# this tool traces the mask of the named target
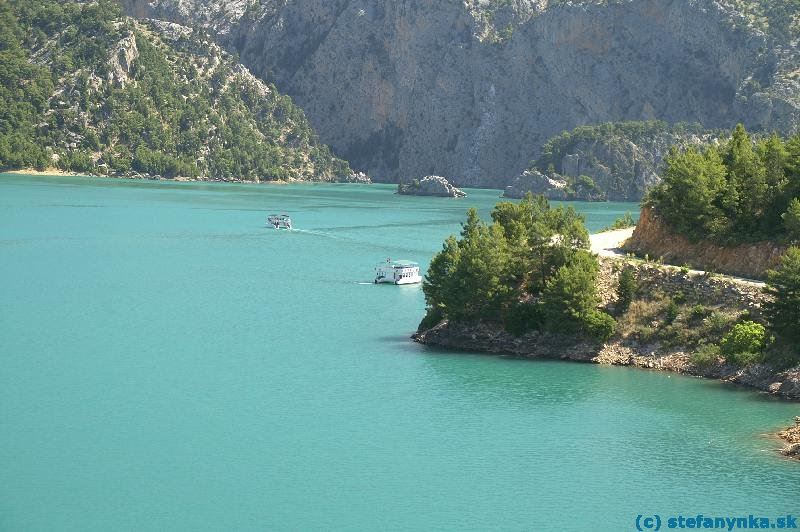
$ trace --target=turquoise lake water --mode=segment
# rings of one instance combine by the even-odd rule
[[[0,530],[187,530],[424,529],[633,530],[637,514],[677,515],[800,514],[800,465],[777,457],[775,441],[761,435],[788,425],[800,407],[720,383],[640,370],[431,351],[408,341],[425,309],[420,286],[372,285],[373,265],[387,257],[417,260],[425,267],[446,236],[457,231],[468,206],[477,206],[484,216],[497,200],[497,191],[474,191],[464,200],[400,197],[388,186],[332,185],[251,186],[0,175]],[[577,204],[595,231],[636,206],[634,204]],[[283,233],[264,228],[265,215],[272,211],[292,213],[297,230]]]

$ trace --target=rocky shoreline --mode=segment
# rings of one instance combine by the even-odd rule
[[[105,174],[72,172],[61,170],[57,168],[48,168],[44,170],[38,170],[30,168],[3,170],[0,173],[6,173],[24,175],[59,176],[72,177],[104,177],[118,179],[159,181],[184,182],[242,183],[249,184],[273,184],[277,185],[295,183],[341,183],[372,184],[371,179],[362,172],[354,173],[345,180],[340,181],[288,180],[263,180],[255,181],[236,178],[228,179],[204,177],[190,177],[178,176],[171,178],[162,176],[132,172],[122,174],[114,173]]]
[[[722,362],[701,368],[692,364],[688,352],[661,350],[658,345],[644,346],[631,342],[615,341],[604,344],[598,344],[581,337],[534,331],[518,337],[507,332],[499,325],[483,323],[464,325],[444,321],[430,329],[415,334],[411,337],[421,344],[440,348],[510,355],[526,358],[544,358],[675,372],[687,375],[720,380],[753,388],[785,399],[800,400],[800,368],[778,372],[763,363],[744,368],[738,368]]]
[[[781,452],[786,456],[800,460],[800,417],[796,417],[794,426],[778,433],[778,437],[782,439],[786,442],[786,445]]]
[[[600,344],[579,336],[534,331],[518,337],[506,332],[501,325],[487,323],[465,324],[452,323],[445,320],[430,329],[412,334],[412,340],[427,346],[448,350],[469,351],[534,359],[551,359],[616,366],[625,366],[649,370],[666,371],[692,376],[718,380],[751,388],[786,400],[800,400],[800,368],[783,371],[777,371],[767,365],[759,364],[744,368],[737,368],[721,361],[705,367],[698,367],[691,362],[689,352],[662,350],[656,345],[639,345],[634,342],[614,341],[604,344]],[[781,453],[800,460],[800,422],[794,427],[781,432],[776,435],[787,444]]]

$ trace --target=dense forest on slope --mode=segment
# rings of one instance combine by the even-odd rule
[[[273,87],[258,80],[200,32],[167,23],[142,23],[123,17],[118,2],[107,0],[92,2],[41,0],[0,0],[0,168],[55,167],[71,171],[128,175],[136,173],[169,177],[179,176],[224,179],[267,180],[303,179],[346,180],[352,173],[347,163],[334,157],[328,147],[318,141],[302,111]]]
[[[785,141],[775,135],[765,138],[752,138],[742,125],[738,125],[729,139],[721,143],[689,148],[685,151],[674,150],[667,158],[662,183],[650,193],[647,202],[674,231],[696,241],[702,239],[726,245],[759,240],[800,241],[800,134]]]

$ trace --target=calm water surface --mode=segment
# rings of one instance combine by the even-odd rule
[[[388,186],[330,185],[267,186],[161,183],[1,175],[0,190],[0,530],[446,529],[632,530],[636,514],[799,514],[800,465],[775,457],[775,441],[759,436],[788,424],[800,407],[712,382],[636,370],[430,351],[407,340],[424,312],[420,288],[371,285],[373,265],[387,256],[428,262],[472,205],[486,215],[497,199],[497,191],[471,191],[467,200],[397,197]],[[635,204],[576,204],[594,231],[635,208]],[[290,233],[264,229],[264,216],[273,210],[291,212],[298,230]]]

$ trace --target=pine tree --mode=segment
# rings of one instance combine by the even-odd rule
[[[423,282],[423,289],[429,309],[439,314],[446,315],[451,301],[449,296],[453,291],[453,285],[454,277],[460,258],[459,242],[452,235],[444,242],[442,251],[433,257]]]
[[[766,193],[764,199],[764,214],[761,224],[762,233],[767,234],[774,233],[776,229],[780,229],[781,222],[780,218],[782,213],[786,210],[788,199],[784,193],[788,180],[786,176],[786,169],[789,153],[781,139],[776,135],[772,135],[766,141],[759,144],[759,150],[765,171]]]
[[[597,260],[587,252],[580,252],[575,255],[569,263],[560,267],[552,278],[548,280],[542,295],[542,301],[548,321],[553,325],[560,326],[566,323],[579,324],[582,319],[596,309],[599,303],[596,284],[599,267]]]
[[[752,140],[742,124],[738,124],[735,129],[728,145],[725,161],[728,171],[729,194],[735,192],[738,201],[728,214],[736,223],[736,230],[741,233],[752,234],[758,230],[760,216],[763,211],[768,189],[764,166],[754,149]]]
[[[790,247],[782,258],[780,266],[775,270],[768,271],[767,292],[775,299],[766,305],[764,310],[769,322],[770,328],[780,343],[791,345],[796,348],[800,342],[800,247]]]
[[[794,198],[790,203],[788,209],[782,216],[784,226],[790,239],[797,241],[800,240],[800,198]]]

